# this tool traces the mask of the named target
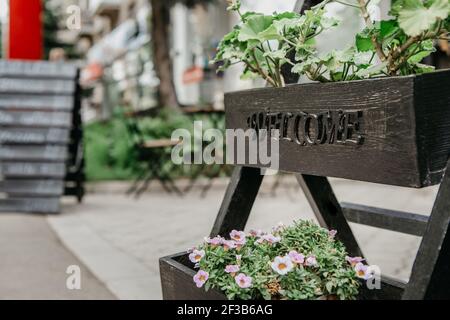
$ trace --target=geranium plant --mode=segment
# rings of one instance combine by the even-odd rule
[[[390,13],[392,20],[372,21],[367,8],[370,2],[376,2],[376,0],[326,0],[302,14],[287,12],[268,15],[252,12],[241,13],[241,0],[229,0],[229,10],[237,12],[241,21],[230,33],[225,36],[219,45],[215,61],[222,63],[222,70],[234,64],[243,63],[245,67],[243,77],[261,77],[273,86],[280,87],[286,85],[281,71],[288,66],[293,73],[305,76],[314,81],[325,82],[355,80],[378,76],[405,75],[433,71],[432,67],[421,64],[422,60],[434,51],[434,40],[448,40],[450,27],[450,0],[394,0]],[[354,45],[344,50],[335,50],[320,55],[315,48],[316,37],[323,32],[339,24],[339,21],[326,16],[325,5],[334,2],[359,10],[367,26],[357,34]]]
[[[249,233],[233,230],[228,240],[219,236],[212,238],[206,238],[203,244],[189,250],[189,259],[198,271],[193,279],[197,287],[206,289],[215,288],[221,291],[230,299],[352,299],[356,298],[361,282],[357,278],[368,279],[372,276],[371,268],[364,264],[362,257],[348,257],[343,244],[335,238],[336,232],[322,228],[309,221],[297,221],[291,226],[278,225],[271,233],[265,233],[261,231],[250,231]]]

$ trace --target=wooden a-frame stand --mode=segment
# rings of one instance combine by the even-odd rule
[[[450,299],[450,235],[449,230],[450,224],[450,162],[449,160],[430,217],[409,213],[344,203],[340,205],[327,178],[328,177],[296,174],[296,178],[307,198],[320,225],[326,228],[338,230],[338,239],[343,242],[349,254],[353,256],[364,256],[347,221],[359,223],[423,237],[413,266],[410,281],[406,283],[382,276],[382,290],[363,290],[363,298],[380,299]],[[211,232],[211,236],[220,235],[225,236],[233,229],[243,230],[245,226],[256,197],[263,179],[259,168],[243,167],[235,167],[220,209]],[[303,11],[320,1],[304,1],[298,0],[295,7],[297,11]],[[292,75],[285,74],[286,78],[292,79]]]

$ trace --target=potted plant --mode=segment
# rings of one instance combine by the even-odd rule
[[[450,2],[446,0],[397,0],[392,7],[390,20],[372,21],[367,9],[368,0],[340,1],[326,0],[302,14],[286,13],[267,15],[241,12],[240,1],[230,1],[229,9],[237,12],[242,22],[220,42],[216,59],[224,68],[240,63],[245,66],[243,77],[262,77],[271,87],[228,93],[225,97],[227,129],[265,129],[279,141],[279,170],[321,176],[330,176],[409,187],[423,187],[440,183],[450,152],[450,70],[434,71],[432,67],[422,64],[422,60],[434,51],[434,40],[447,39],[450,27]],[[196,274],[186,252],[161,259],[161,274],[164,297],[170,299],[215,299],[236,297],[217,281],[217,274],[197,274],[197,282],[210,278],[214,286],[222,290],[199,291],[191,280]],[[337,2],[361,11],[366,27],[357,34],[354,45],[344,50],[318,54],[314,45],[316,37],[339,22],[325,15],[325,4]],[[285,69],[309,79],[312,83],[287,85],[283,75]],[[354,294],[340,295],[326,288],[325,281],[316,287],[326,297],[355,298]],[[290,251],[273,249],[268,255],[273,263],[276,256],[283,258]],[[313,298],[310,296],[284,296],[282,292],[269,298]],[[253,293],[248,295],[237,294],[238,298],[254,298],[261,297]],[[265,167],[264,163],[239,163],[246,166]],[[198,266],[209,267],[210,260],[206,259]],[[248,283],[245,272],[238,280]],[[284,248],[299,252],[300,248]],[[206,258],[209,247],[203,248]],[[270,297],[260,292],[262,297]]]

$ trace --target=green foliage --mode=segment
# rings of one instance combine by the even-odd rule
[[[136,175],[133,171],[134,164],[136,161],[136,155],[132,145],[128,131],[122,119],[118,118],[114,118],[107,122],[97,122],[88,124],[84,126],[84,136],[86,169],[86,176],[89,181],[106,180],[114,180],[131,179]]]
[[[434,51],[434,40],[439,38],[448,36],[448,17],[450,10],[450,0],[431,0],[427,1],[415,0],[394,0],[390,13],[395,19],[379,21],[369,25],[361,32],[356,36],[356,46],[359,51],[375,50],[379,48],[377,52],[382,68],[379,67],[375,75],[383,74],[390,75],[404,75],[421,73],[433,71],[432,67],[423,65],[420,62]],[[365,0],[361,3],[368,3]]]
[[[402,1],[396,1],[395,7],[393,8],[392,13],[397,16],[400,28],[409,36],[417,36],[426,31],[439,28],[438,24],[443,20],[444,20],[448,17],[450,10],[450,0],[434,0],[430,1],[412,0],[404,0]]]
[[[102,180],[126,180],[133,179],[145,169],[148,160],[139,159],[139,146],[142,142],[159,139],[170,139],[174,130],[184,128],[190,131],[193,137],[193,121],[202,121],[203,130],[215,127],[219,124],[219,129],[224,130],[224,118],[222,114],[206,115],[199,115],[190,117],[164,109],[159,113],[151,117],[130,118],[125,116],[123,111],[119,107],[114,113],[112,119],[105,122],[96,122],[85,125],[84,130],[86,166],[87,179],[91,181]],[[156,162],[160,171],[167,171],[167,175],[174,179],[181,177],[190,177],[197,174],[201,168],[194,166],[174,166],[171,161],[171,148],[162,149]],[[214,165],[208,172],[208,177],[215,177],[223,173],[219,165]],[[132,125],[136,125],[138,130],[131,130]]]
[[[297,221],[291,227],[279,226],[273,230],[272,235],[280,238],[279,242],[273,243],[257,241],[260,236],[253,233],[247,234],[245,244],[234,249],[227,249],[221,245],[214,245],[206,242],[196,249],[206,252],[197,267],[209,273],[209,278],[205,285],[205,289],[216,288],[224,292],[229,299],[317,299],[324,296],[336,296],[340,299],[354,299],[358,293],[358,289],[360,284],[352,267],[346,260],[346,252],[342,243],[334,239],[327,230],[309,221]],[[277,257],[282,257],[288,254],[292,249],[306,256],[316,256],[317,266],[308,266],[304,264],[296,264],[291,271],[283,275],[277,273],[271,266],[272,261]],[[236,275],[225,271],[226,265],[239,265],[239,272],[251,277],[252,283],[249,288],[241,288],[234,279]]]
[[[323,8],[318,8],[313,11],[307,11],[304,15],[288,12],[279,14],[267,15],[250,12],[244,14],[240,13],[240,1],[233,1],[228,9],[237,11],[241,18],[241,24],[235,27],[232,32],[226,35],[219,45],[215,61],[223,63],[222,70],[234,64],[243,62],[245,66],[244,78],[260,76],[274,86],[284,86],[284,80],[281,74],[281,67],[287,63],[294,66],[293,62],[287,57],[291,54],[295,54],[297,60],[305,60],[315,54],[313,43],[314,37],[337,24],[336,20],[325,17]]]
[[[241,13],[241,5],[239,0],[230,1],[229,10],[237,11],[241,19],[241,23],[235,27],[231,33],[227,34],[219,45],[215,62],[223,62],[222,70],[236,63],[242,63],[246,66],[242,77],[247,78],[260,76],[274,86],[284,86],[284,80],[281,74],[281,66],[290,63],[292,72],[307,76],[310,80],[325,82],[354,80],[383,75],[405,75],[433,71],[432,67],[419,63],[434,51],[433,41],[437,39],[448,39],[450,23],[450,0],[394,0],[392,7],[391,14],[395,19],[372,22],[367,10],[370,0],[349,0],[345,1],[327,0],[301,15],[294,13],[275,13],[269,16],[253,12]],[[357,34],[354,46],[343,50],[334,50],[323,55],[318,54],[314,45],[316,36],[338,24],[338,22],[325,16],[325,4],[335,2],[359,9],[366,23],[366,28]]]

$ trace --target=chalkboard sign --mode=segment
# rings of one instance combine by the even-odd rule
[[[27,79],[5,78],[0,78],[0,93],[27,93],[50,94],[73,94],[75,89],[75,85],[73,81],[69,80],[60,80],[50,79],[46,80],[34,79]]]
[[[69,129],[53,128],[31,128],[9,127],[2,127],[0,131],[0,144],[53,144],[67,144],[69,141]]]
[[[9,161],[8,161],[0,161],[0,174],[5,178],[63,178],[65,175],[65,163],[58,163],[36,162]]]
[[[77,74],[77,68],[75,65],[66,63],[54,63],[41,61],[39,62],[11,61],[0,60],[0,77],[15,77],[34,78],[41,79],[48,78],[63,79],[67,79],[72,80],[76,78]]]
[[[0,125],[5,126],[19,126],[42,127],[61,127],[70,128],[71,122],[72,114],[68,112],[37,112],[21,111],[17,112],[7,111],[0,111]]]
[[[4,195],[0,200],[0,211],[14,211],[55,213],[59,211],[59,198],[64,192],[64,179],[67,173],[67,166],[69,159],[69,151],[68,146],[71,142],[71,132],[73,128],[73,114],[74,106],[79,104],[79,93],[77,84],[78,72],[75,66],[68,64],[41,62],[7,61],[0,61],[0,192]]]
[[[8,94],[4,94],[0,93],[0,110],[4,109],[21,110],[43,110],[66,111],[70,112],[74,105],[74,100],[72,96],[47,95],[29,94],[22,94],[18,95]]]

